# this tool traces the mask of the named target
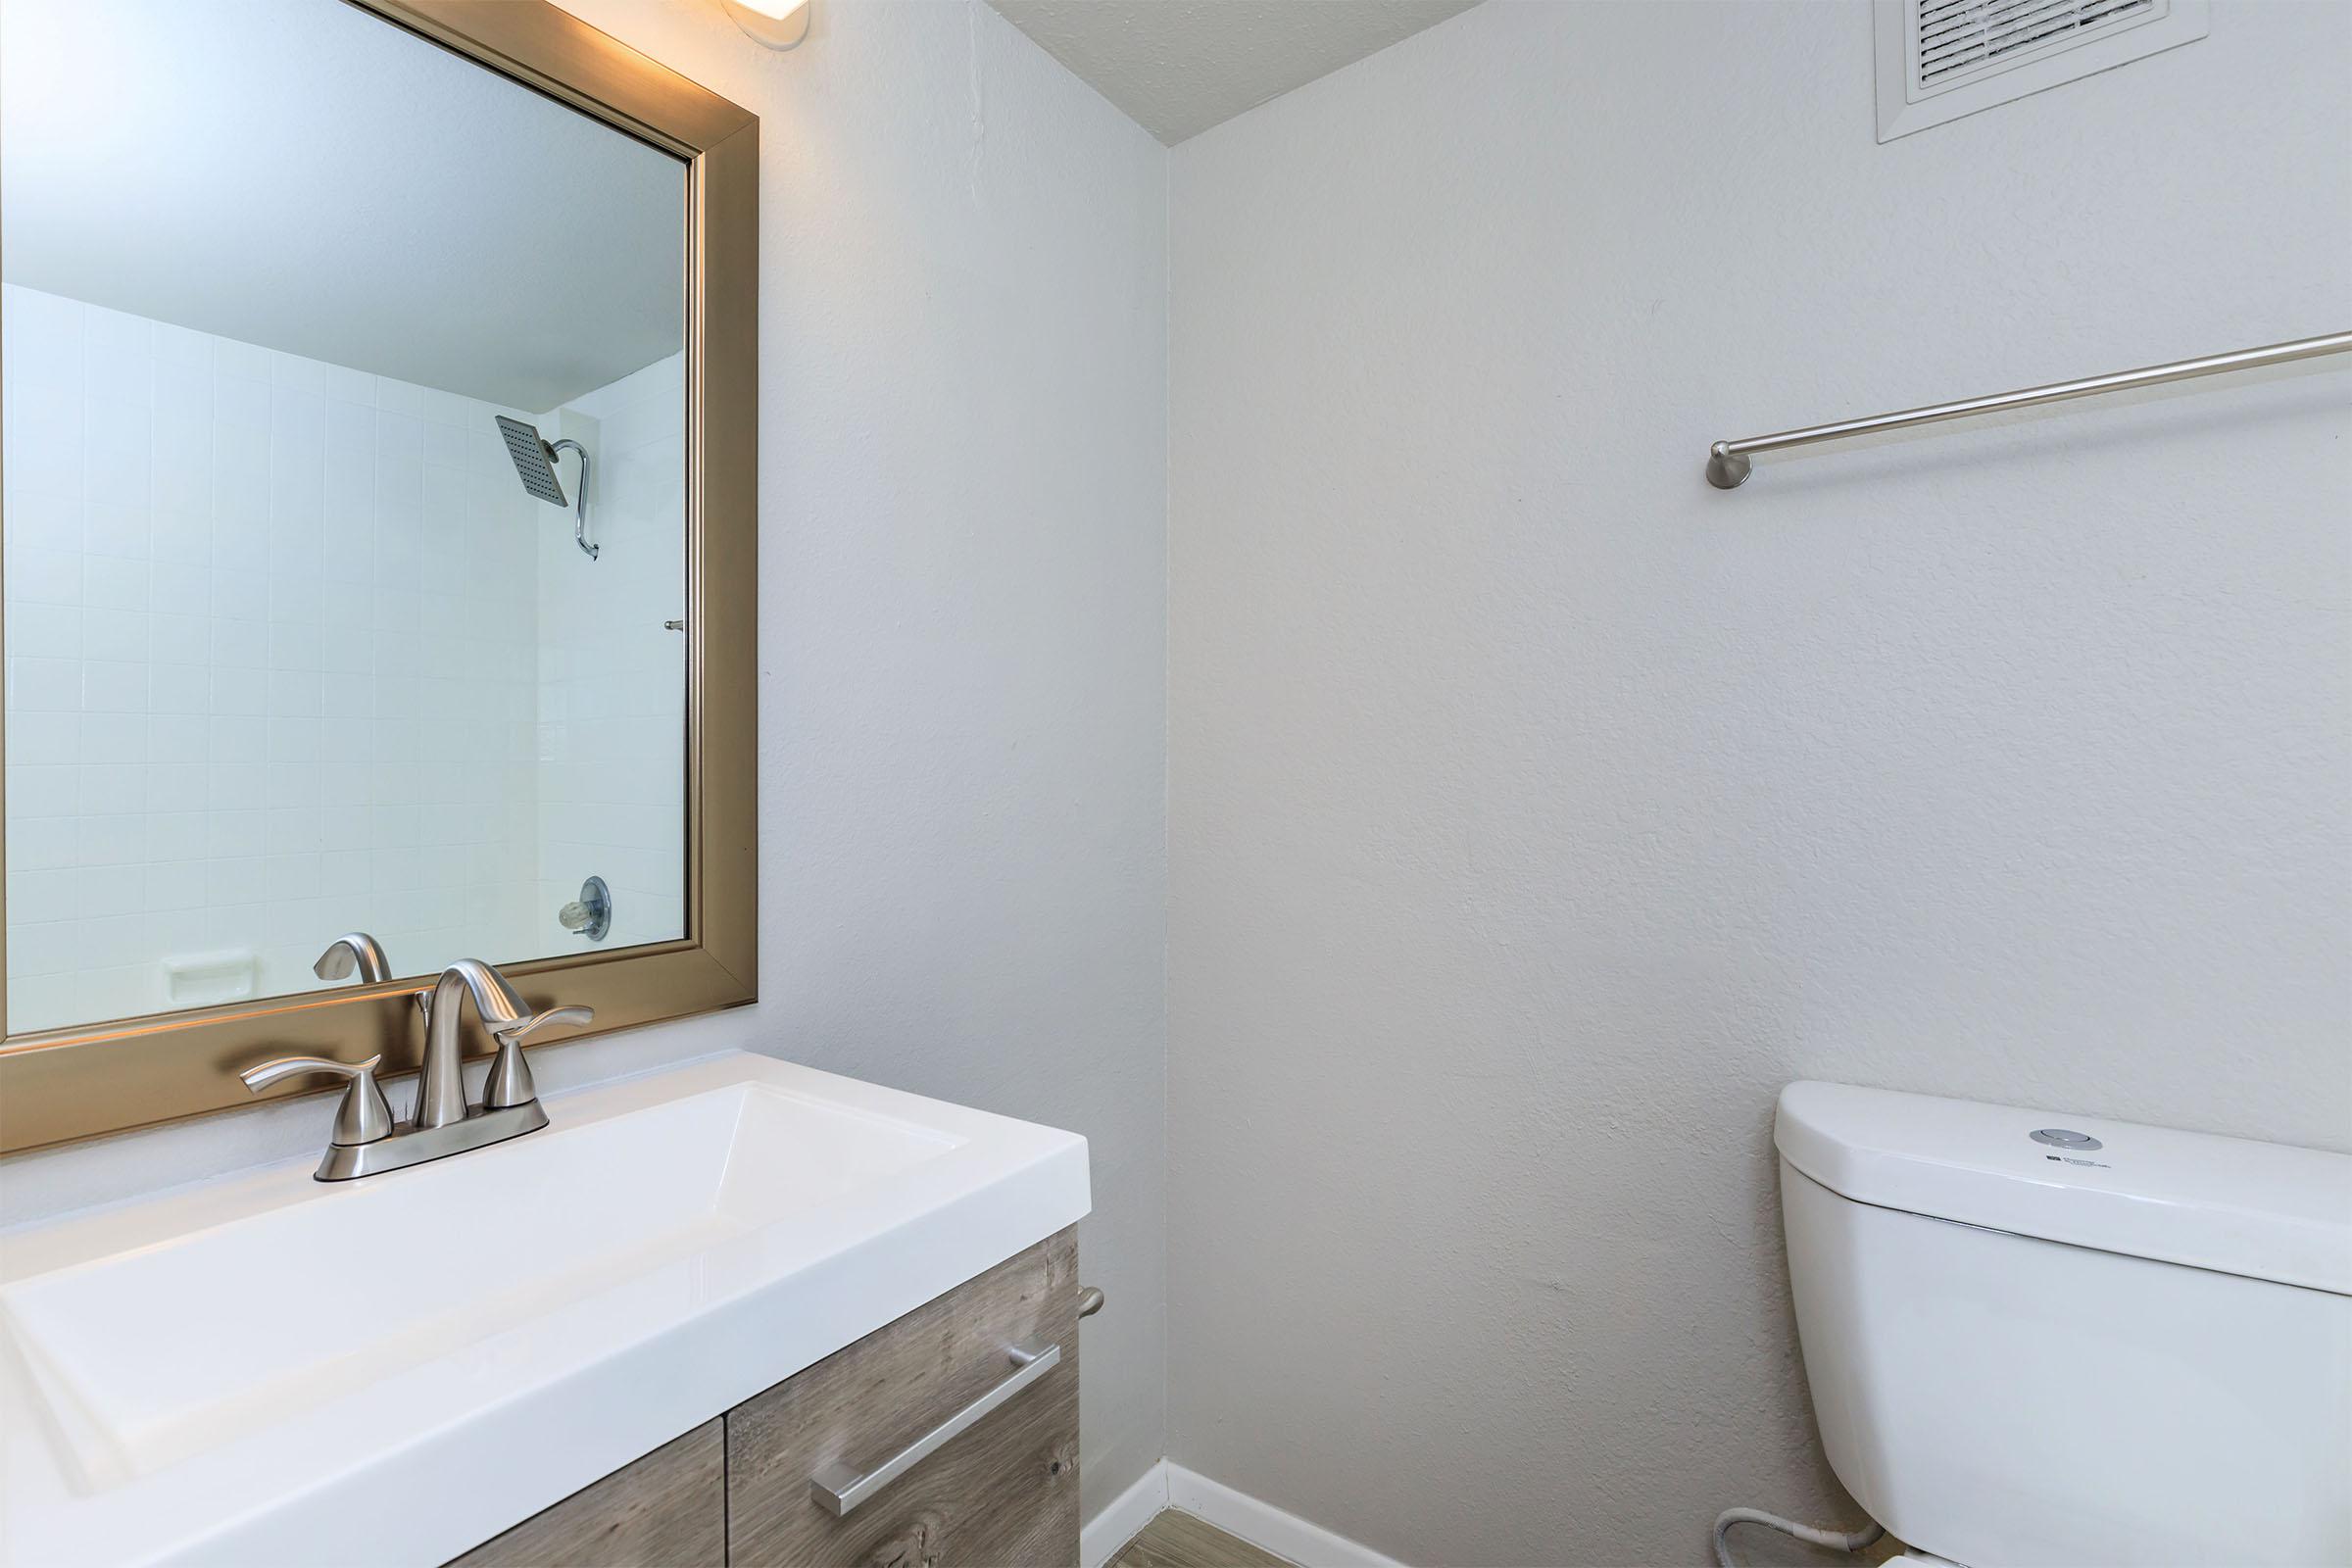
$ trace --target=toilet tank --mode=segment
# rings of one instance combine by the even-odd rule
[[[1795,1083],[1782,1093],[1776,1127],[1788,1259],[1804,1363],[1826,1453],[1849,1493],[1899,1542],[1975,1568],[2037,1565],[2352,1565],[2352,1156],[2087,1118],[1822,1083]]]

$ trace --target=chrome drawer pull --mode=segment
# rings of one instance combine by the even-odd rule
[[[811,1498],[835,1517],[844,1516],[1055,1367],[1061,1356],[1058,1345],[1032,1341],[1012,1346],[1007,1352],[1015,1368],[1012,1374],[879,1465],[862,1473],[838,1461],[824,1467],[810,1482]]]

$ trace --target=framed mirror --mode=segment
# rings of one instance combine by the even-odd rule
[[[751,1001],[755,986],[757,119],[540,0],[284,0],[182,7],[150,0],[12,0],[0,22],[0,492],[6,1037],[0,1044],[0,1153],[249,1102],[236,1069],[288,1053],[415,1065],[421,1041],[411,997],[460,956],[496,963],[534,1005],[592,1004],[599,1032]]]

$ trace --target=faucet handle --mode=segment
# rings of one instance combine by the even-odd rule
[[[519,1044],[544,1028],[554,1026],[582,1027],[594,1022],[595,1010],[586,1005],[564,1005],[543,1012],[527,1015],[510,1024],[499,1026],[494,1032],[502,1045],[510,1041]]]
[[[387,1136],[393,1127],[392,1113],[373,1073],[382,1061],[380,1054],[361,1063],[351,1064],[320,1057],[296,1056],[272,1059],[243,1070],[239,1075],[250,1091],[257,1093],[286,1077],[314,1073],[331,1073],[348,1079],[350,1083],[336,1113],[330,1143],[347,1146],[369,1144]]]
[[[578,1005],[566,1005],[528,1015],[493,1030],[499,1049],[484,1085],[484,1109],[505,1109],[536,1100],[535,1083],[521,1050],[524,1041],[544,1028],[558,1025],[579,1027],[594,1022],[594,1008]]]

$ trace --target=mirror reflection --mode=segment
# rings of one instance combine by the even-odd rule
[[[667,155],[345,4],[12,0],[0,14],[0,486],[4,486],[7,1029],[21,1032],[347,984],[369,978],[350,932],[372,936],[392,976],[430,975],[461,956],[503,963],[664,940],[684,934],[685,656],[684,167]]]

